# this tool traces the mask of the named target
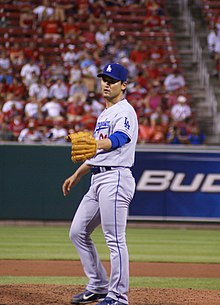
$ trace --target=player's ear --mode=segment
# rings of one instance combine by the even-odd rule
[[[125,90],[127,86],[127,82],[125,81],[126,82],[122,82],[121,88],[122,86],[122,91],[124,91]]]

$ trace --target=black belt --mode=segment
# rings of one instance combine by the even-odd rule
[[[93,166],[95,167],[91,167],[91,171],[93,175],[94,173],[94,175],[100,173],[101,173],[112,170],[112,167],[108,166],[101,166],[103,167],[99,166],[101,167],[97,166]]]

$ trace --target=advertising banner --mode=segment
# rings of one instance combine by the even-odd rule
[[[170,150],[168,149],[164,151],[158,150],[145,151],[137,150],[136,155],[136,161],[133,169],[133,173],[136,180],[136,193],[129,210],[129,218],[131,219],[186,220],[197,220],[220,221],[220,152],[212,151],[200,150]]]

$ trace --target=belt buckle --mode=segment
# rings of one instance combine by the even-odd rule
[[[100,172],[104,172],[109,171],[112,169],[110,166],[103,166],[105,167],[100,167]]]
[[[93,175],[94,173],[94,175],[100,173],[100,168],[98,167],[91,167],[91,171]]]
[[[103,173],[107,171],[110,171],[112,168],[108,166],[95,166],[91,168],[91,172],[94,174]]]

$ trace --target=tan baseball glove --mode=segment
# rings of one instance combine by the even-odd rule
[[[97,151],[97,143],[95,139],[90,132],[76,132],[78,133],[73,133],[68,135],[66,138],[67,141],[71,142],[72,146],[71,156],[71,160],[75,163],[79,162],[83,162],[88,159],[92,158],[96,153]]]

